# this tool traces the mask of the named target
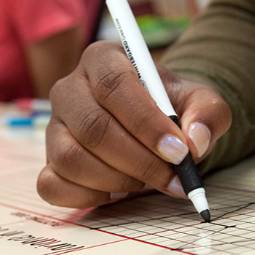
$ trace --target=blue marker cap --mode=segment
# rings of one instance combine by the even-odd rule
[[[33,118],[27,117],[12,117],[14,118],[10,118],[6,120],[6,124],[10,127],[33,127],[34,123],[34,122]]]

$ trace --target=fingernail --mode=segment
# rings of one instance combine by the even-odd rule
[[[175,197],[182,198],[186,198],[186,195],[184,191],[180,181],[178,177],[176,175],[170,182],[168,186],[167,185],[167,189],[170,193],[172,195]]]
[[[178,138],[174,136],[169,135],[165,135],[161,140],[158,145],[158,150],[161,155],[168,161],[176,165],[178,165],[181,163],[188,153],[189,150],[187,146]]]
[[[110,195],[110,199],[113,200],[119,200],[123,199],[128,196],[128,193],[122,193],[112,192]]]
[[[192,123],[189,128],[188,135],[196,148],[198,155],[199,158],[203,156],[208,149],[210,143],[211,137],[211,133],[207,126],[201,123],[197,122],[193,123]]]

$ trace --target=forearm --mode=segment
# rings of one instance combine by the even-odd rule
[[[208,9],[179,40],[175,46],[171,48],[163,61],[164,65],[170,70],[177,74],[181,78],[192,80],[211,86],[218,90],[229,104],[232,110],[233,116],[233,123],[231,129],[218,143],[210,157],[205,161],[202,167],[205,172],[209,169],[222,167],[230,165],[247,156],[255,151],[255,105],[254,101],[255,89],[255,44],[254,40],[255,36],[255,0],[217,0],[212,2]]]
[[[27,55],[27,59],[30,71],[31,76],[35,89],[37,98],[38,97],[48,98],[49,92],[51,88],[57,80],[67,75],[73,71],[78,62],[82,52],[84,37],[82,29],[79,27],[75,27],[65,31],[64,31],[40,42],[36,42],[28,46],[26,50]]]

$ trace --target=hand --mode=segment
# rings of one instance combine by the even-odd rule
[[[38,180],[38,193],[51,204],[68,207],[82,208],[101,205],[124,197],[127,193],[142,190],[145,184],[171,196],[185,196],[181,186],[171,169],[169,162],[173,164],[179,164],[187,154],[188,146],[197,162],[208,153],[216,142],[229,128],[231,121],[231,113],[228,106],[217,92],[206,86],[185,81],[179,82],[171,78],[168,72],[163,72],[162,77],[166,85],[167,91],[180,117],[182,126],[182,131],[166,116],[160,111],[147,92],[140,84],[136,73],[120,47],[114,44],[105,42],[99,42],[89,47],[84,53],[80,63],[76,70],[66,78],[58,82],[53,88],[50,96],[53,109],[52,119],[47,129],[47,165],[42,171]]]

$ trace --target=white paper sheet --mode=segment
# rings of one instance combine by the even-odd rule
[[[79,255],[119,254],[124,255],[143,254],[147,255],[186,254],[254,254],[255,246],[255,160],[251,159],[234,168],[219,172],[208,181],[207,190],[213,219],[212,223],[201,223],[199,218],[189,201],[175,200],[160,194],[156,194],[126,201],[92,210],[82,210],[68,209],[51,206],[40,199],[36,192],[36,178],[45,161],[44,139],[40,132],[20,133],[0,130],[0,254],[27,255],[58,255],[62,254]]]

